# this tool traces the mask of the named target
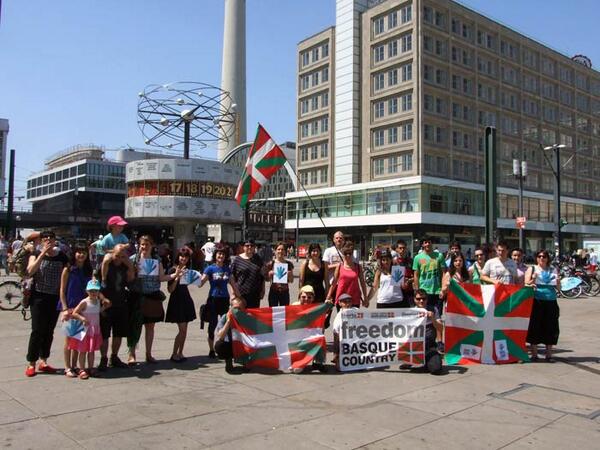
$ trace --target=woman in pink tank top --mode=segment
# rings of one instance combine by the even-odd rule
[[[353,261],[353,253],[354,247],[352,243],[348,242],[342,248],[343,261],[336,269],[333,282],[329,290],[328,299],[332,298],[335,292],[335,304],[338,305],[339,297],[343,294],[349,294],[352,298],[352,306],[359,308],[361,304],[366,307],[370,306],[366,294],[366,285],[362,271],[362,269],[359,264]]]

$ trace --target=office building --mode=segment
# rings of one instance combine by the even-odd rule
[[[484,127],[496,126],[498,138],[497,173],[498,183],[499,233],[513,245],[518,244],[515,219],[519,215],[517,181],[512,175],[512,159],[528,161],[523,214],[526,218],[527,249],[553,248],[553,175],[542,147],[563,143],[561,177],[562,215],[568,224],[563,230],[564,250],[576,249],[585,237],[600,234],[600,77],[582,57],[568,57],[533,39],[453,1],[431,0],[336,0],[336,25],[301,42],[298,46],[298,127],[297,156],[299,176],[331,231],[340,227],[360,243],[363,252],[379,243],[392,243],[400,237],[412,242],[427,233],[441,250],[456,238],[471,249],[481,242],[484,224]],[[311,203],[300,190],[287,195],[286,229],[295,228],[297,219],[301,230],[301,242],[325,242],[327,238]]]

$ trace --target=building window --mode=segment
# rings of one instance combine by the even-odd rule
[[[402,95],[402,111],[408,111],[412,110],[412,94],[409,93],[407,94]]]
[[[382,73],[377,73],[379,74],[374,75],[374,90],[380,90],[384,88],[384,74]]]
[[[374,34],[377,35],[383,33],[384,29],[384,19],[383,17],[379,17],[375,19],[374,20],[373,24],[374,30]]]
[[[320,169],[320,183],[327,183],[328,181],[328,170],[326,167]]]
[[[308,137],[309,133],[309,127],[307,123],[303,123],[301,126],[301,137],[304,138]]]
[[[379,147],[384,145],[384,130],[377,130],[375,131],[374,132],[374,145],[375,147]]]
[[[401,23],[404,24],[410,22],[412,19],[412,5],[408,5],[400,9],[401,13]]]
[[[395,114],[398,112],[398,99],[399,98],[395,97],[388,100],[388,111],[390,115]]]
[[[302,66],[305,66],[309,64],[309,54],[308,52],[304,52],[302,55]]]
[[[412,140],[412,123],[407,123],[402,125],[402,141],[407,141]]]
[[[376,118],[380,118],[384,116],[384,103],[383,101],[379,101],[374,104],[374,117]]]
[[[388,129],[388,144],[396,144],[398,141],[398,131],[397,127],[393,127]]]
[[[305,114],[308,113],[308,100],[306,99],[301,101],[301,114]]]
[[[327,158],[328,156],[328,143],[326,142],[321,144],[321,158]]]
[[[374,60],[375,62],[379,62],[383,60],[384,58],[384,47],[385,46],[381,45],[374,48]]]
[[[394,40],[388,43],[388,58],[391,58],[397,56],[398,52],[398,41],[396,40]]]
[[[328,80],[328,69],[329,68],[325,67],[322,72],[322,82],[327,82]]]
[[[403,66],[402,67],[402,80],[403,82],[412,80],[412,64],[407,64]]]
[[[312,146],[310,147],[311,153],[311,160],[313,160],[318,159],[318,150],[317,146]]]
[[[318,96],[315,96],[311,98],[311,107],[312,111],[316,111],[318,108]]]
[[[397,156],[392,156],[388,158],[388,173],[392,174],[398,172],[398,167],[399,165]]]
[[[306,147],[302,147],[300,151],[300,158],[302,162],[304,162],[308,160],[308,148]]]
[[[321,133],[324,133],[328,131],[328,118],[326,117],[321,119]]]
[[[322,47],[322,54],[323,58],[328,57],[329,53],[329,45],[328,43],[324,43]]]
[[[389,86],[393,86],[397,84],[398,82],[398,71],[397,69],[393,69],[388,72],[388,84]]]
[[[403,153],[401,157],[402,161],[402,171],[405,172],[412,171],[412,153],[405,153],[404,155]]]
[[[403,54],[412,50],[412,34],[408,34],[401,37],[401,47]]]
[[[373,162],[373,167],[374,175],[378,176],[379,175],[383,175],[384,171],[384,160],[380,158],[381,159],[375,159]]]
[[[397,20],[398,18],[397,11],[392,11],[388,16],[388,29],[392,29],[396,27],[397,25]]]
[[[301,80],[302,86],[302,90],[305,90],[309,88],[309,77],[305,75],[306,76],[302,76]]]
[[[319,60],[319,48],[317,47],[312,49],[312,61],[315,62]]]
[[[329,98],[328,92],[326,92],[322,94],[321,98],[322,108],[328,107],[328,96]]]

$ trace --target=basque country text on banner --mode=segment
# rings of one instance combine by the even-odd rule
[[[417,308],[405,308],[407,309],[363,310],[342,310],[342,323],[339,336],[340,344],[339,352],[340,370],[345,371],[357,370],[388,366],[395,363],[405,363],[418,366],[423,365],[425,353],[426,310]]]

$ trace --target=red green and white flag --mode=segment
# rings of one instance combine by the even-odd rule
[[[515,285],[490,285],[460,284],[452,279],[449,290],[445,316],[445,334],[446,364],[482,363],[487,364],[502,364],[529,360],[526,348],[526,339],[533,300],[533,289],[529,287],[522,287]]]
[[[235,195],[236,200],[241,208],[245,208],[247,204],[268,181],[287,161],[285,155],[281,149],[273,140],[263,127],[259,124],[254,142],[250,149],[247,162]]]
[[[261,367],[286,371],[303,368],[313,361],[323,362],[325,357],[326,343],[323,328],[326,314],[333,306],[329,303],[310,305],[297,305],[249,309],[245,311],[233,310],[232,344],[234,357],[237,362],[249,367]]]

